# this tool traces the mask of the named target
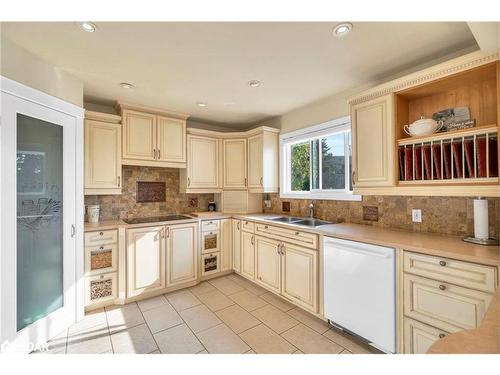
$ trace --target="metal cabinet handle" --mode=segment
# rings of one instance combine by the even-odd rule
[[[299,235],[300,234],[297,230],[295,233],[295,235]]]
[[[355,171],[352,171],[352,176],[351,180],[353,187],[355,184]]]
[[[237,229],[240,230],[240,226],[241,222],[239,220],[237,223]]]
[[[266,229],[268,229],[268,226],[266,225],[263,227]]]
[[[254,245],[254,236],[251,236],[251,244]]]
[[[160,149],[157,150],[158,153],[158,157],[156,158],[160,159]]]
[[[105,248],[102,246],[100,246],[99,249],[102,250]]]
[[[260,185],[263,186],[263,177],[261,177],[260,180]]]
[[[187,185],[190,186],[190,179],[188,176],[187,181]]]
[[[98,233],[100,234],[98,235],[101,235],[102,237],[103,233],[102,231]]]
[[[442,267],[446,266],[447,262],[446,264],[446,261],[442,260],[440,261],[439,262],[440,266],[444,266]]]
[[[281,255],[280,248],[281,250],[281,245],[279,242],[277,245],[277,254],[280,255]]]
[[[156,149],[153,149],[153,154],[155,160],[156,158]]]
[[[170,234],[170,227],[166,227],[166,232],[165,237],[168,238],[169,238]]]
[[[247,187],[247,178],[244,178],[244,186]]]
[[[285,255],[285,250],[284,252],[285,246],[283,242],[281,245],[281,255]]]
[[[439,337],[440,339],[444,338],[446,335],[447,334],[441,333],[440,332]]]
[[[445,289],[446,291],[446,286],[442,284],[440,286],[439,284],[439,289],[444,291]]]
[[[121,187],[121,176],[117,176],[118,182],[118,187]]]
[[[71,227],[71,236],[72,238],[75,237],[76,233],[76,228],[74,224],[72,224]]]

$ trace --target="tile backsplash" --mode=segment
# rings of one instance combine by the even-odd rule
[[[371,225],[379,227],[400,229],[419,232],[427,232],[461,236],[473,234],[473,198],[453,197],[413,197],[391,196],[363,196],[362,201],[345,201],[315,200],[315,217],[323,220],[338,221]],[[268,194],[272,204],[270,208],[264,208],[264,212],[297,216],[308,216],[308,206],[313,200],[297,199],[281,199],[278,194]],[[500,198],[489,198],[489,231],[491,236],[498,237],[500,224]],[[365,207],[370,207],[370,212],[378,207],[378,221],[364,220],[364,212],[367,219]],[[414,207],[422,210],[422,223],[412,223],[411,212]],[[282,202],[290,202],[290,212],[282,211]]]
[[[85,196],[85,204],[100,204],[100,220],[119,219],[146,216],[158,216],[163,215],[189,213],[195,211],[207,211],[209,202],[214,200],[214,194],[186,194],[179,192],[179,169],[150,167],[128,166],[123,165],[122,168],[122,179],[123,183],[121,195],[91,195]],[[136,200],[137,189],[137,181],[158,182],[165,182],[166,187],[165,196],[165,200],[161,202],[150,202],[138,203]]]

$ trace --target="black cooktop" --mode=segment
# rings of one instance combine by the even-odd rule
[[[127,219],[123,219],[123,221],[129,224],[135,224],[148,223],[161,222],[170,221],[181,220],[192,219],[191,217],[183,215],[167,215],[165,216],[147,217],[135,218]]]

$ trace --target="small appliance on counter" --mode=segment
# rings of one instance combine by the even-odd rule
[[[216,210],[216,203],[212,201],[210,203],[209,201],[208,207],[208,211],[213,212],[217,211]]]
[[[95,223],[99,222],[100,208],[100,206],[98,205],[88,205],[87,208],[87,218],[89,223]]]
[[[463,238],[464,241],[482,245],[494,245],[498,246],[499,242],[498,238],[489,237],[488,210],[488,201],[484,198],[479,197],[473,200],[474,218],[474,236],[467,236]]]

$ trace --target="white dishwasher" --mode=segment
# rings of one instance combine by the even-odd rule
[[[385,352],[396,353],[396,316],[395,249],[352,241],[324,237],[324,314],[331,324],[362,338],[375,347]]]

